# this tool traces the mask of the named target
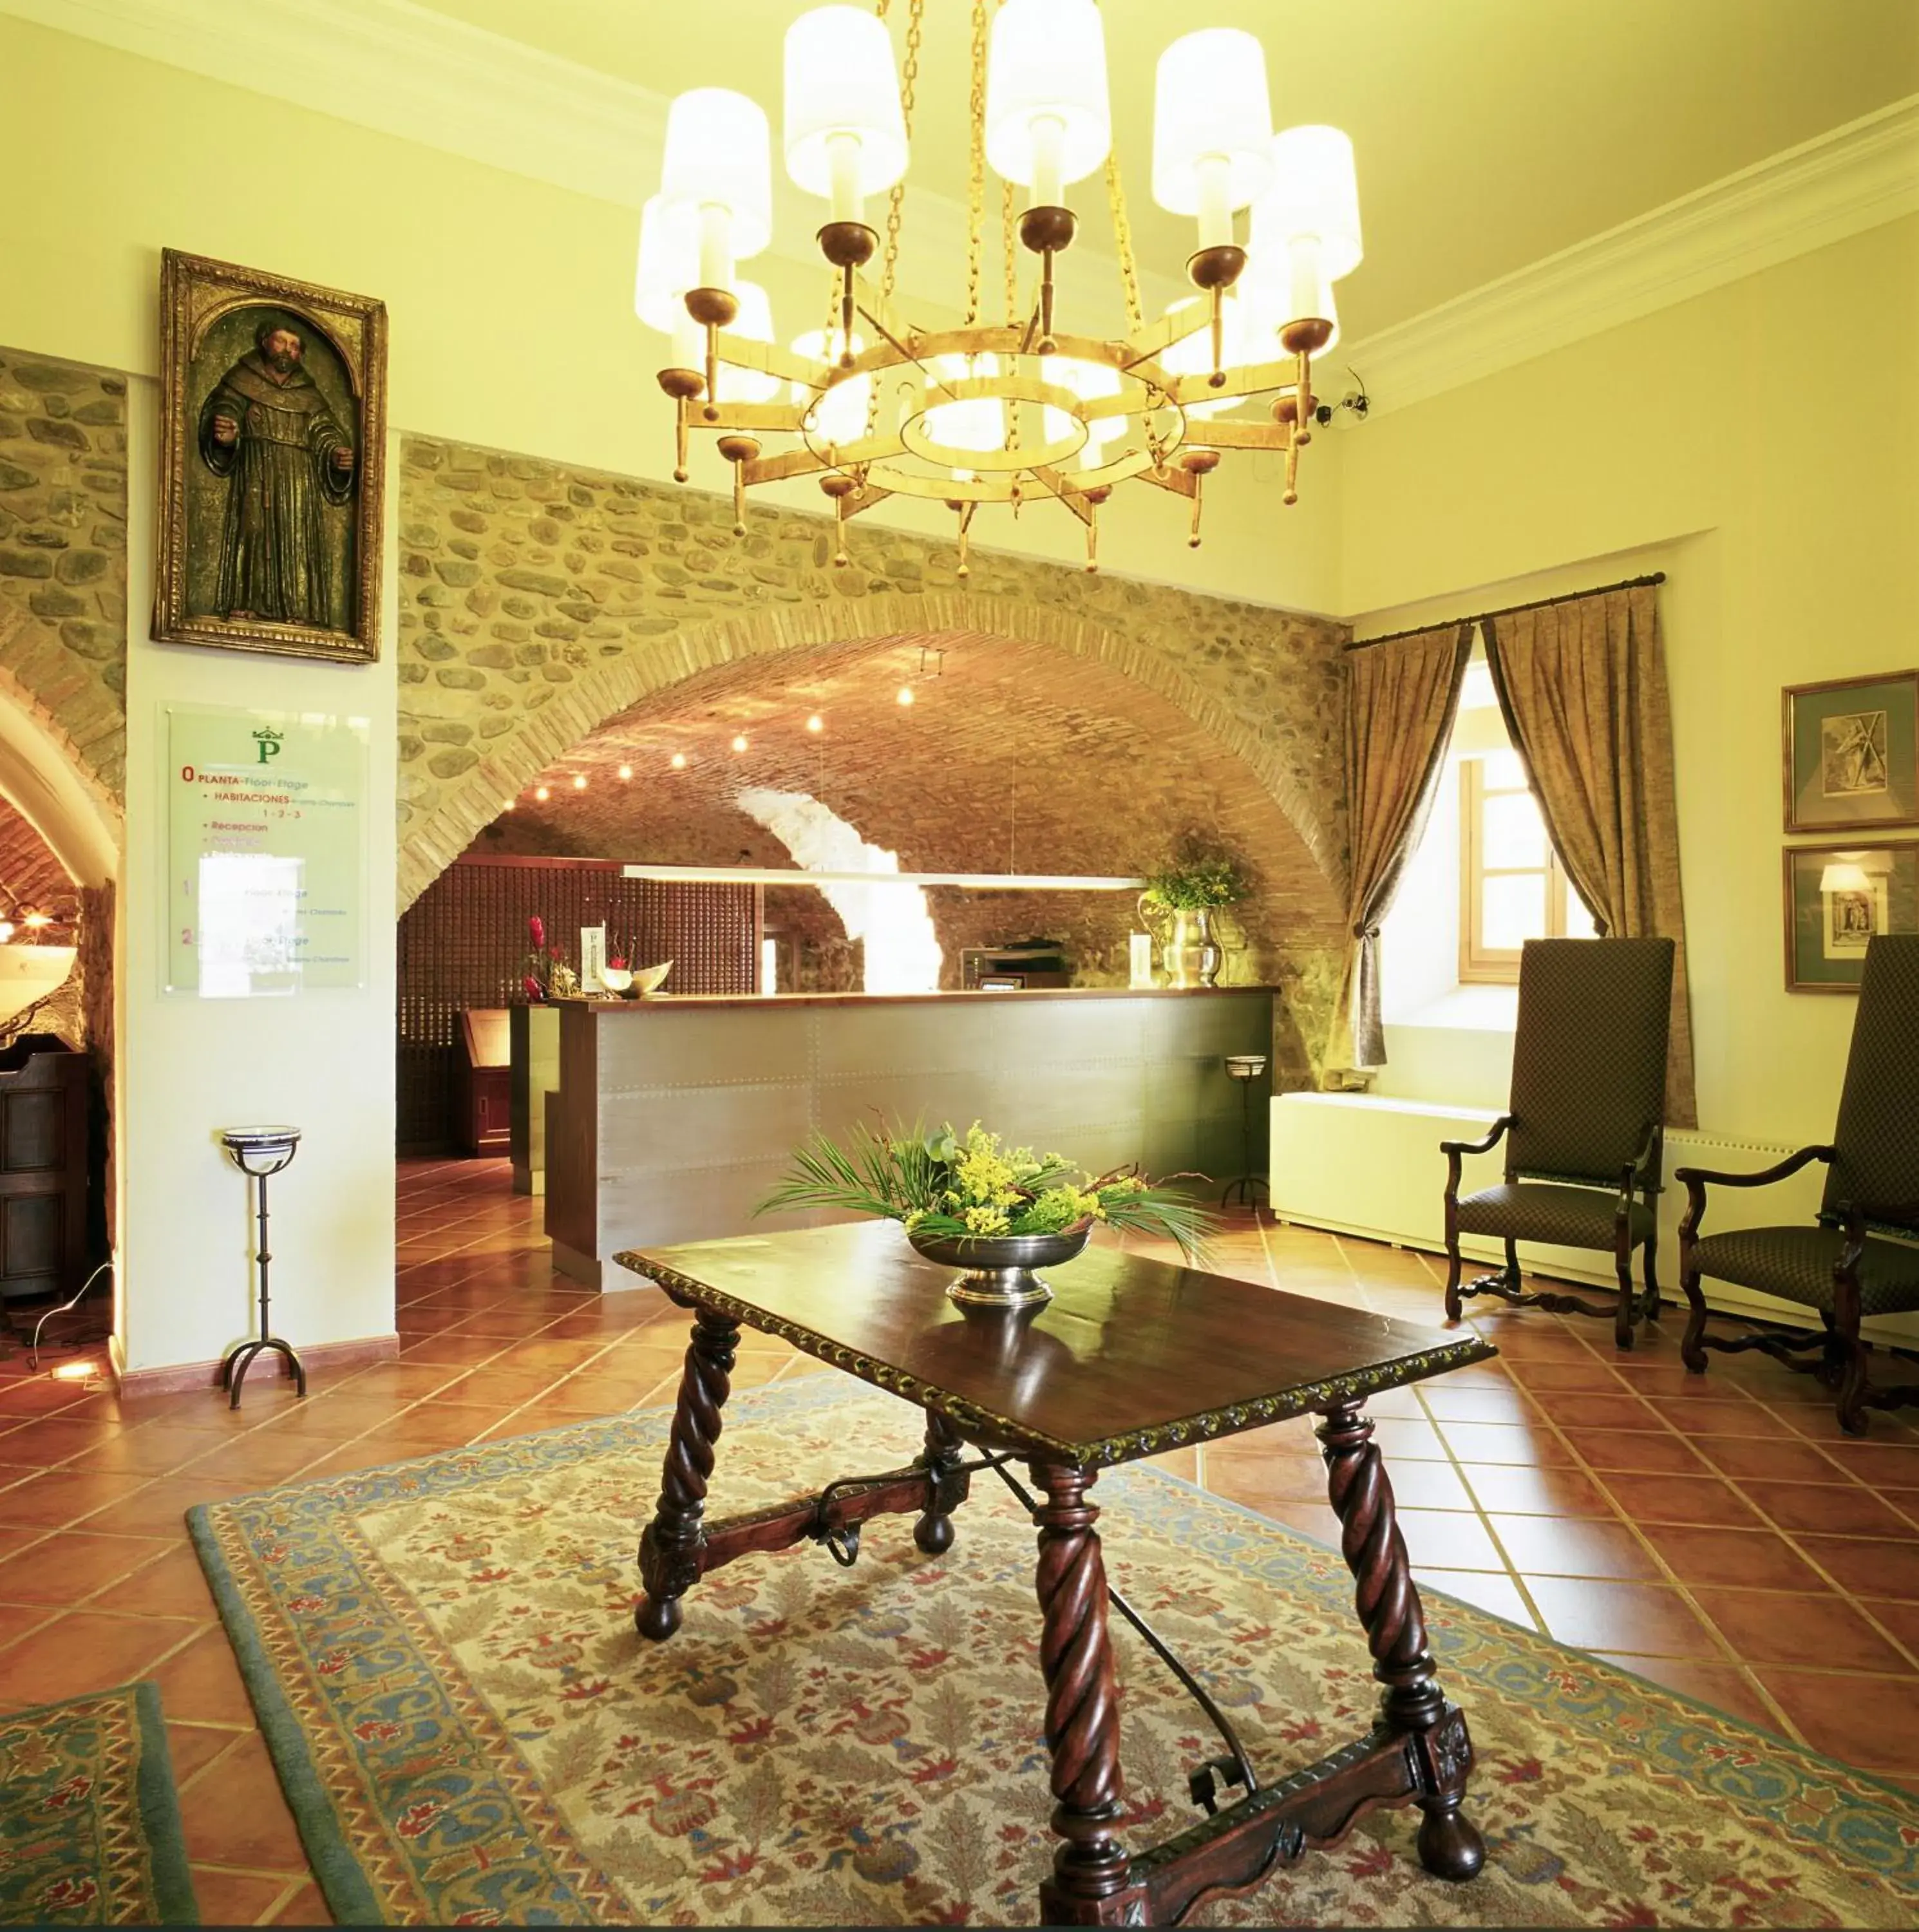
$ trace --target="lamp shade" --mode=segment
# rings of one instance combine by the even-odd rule
[[[1237,288],[1245,304],[1244,358],[1249,364],[1271,361],[1288,352],[1279,340],[1279,332],[1288,324],[1309,318],[1330,323],[1333,332],[1315,352],[1323,356],[1339,344],[1340,333],[1334,286],[1325,271],[1321,250],[1310,243],[1267,244],[1258,226],[1261,203],[1255,203],[1254,236],[1246,273]]]
[[[1273,174],[1271,117],[1263,49],[1254,35],[1233,28],[1208,28],[1186,35],[1166,47],[1158,64],[1156,89],[1153,192],[1157,204],[1175,214],[1201,215],[1209,192],[1209,178],[1217,182],[1228,210],[1244,207],[1267,189]]]
[[[1827,863],[1822,871],[1820,888],[1822,895],[1843,892],[1860,892],[1872,890],[1872,882],[1863,866],[1856,861],[1837,860]]]
[[[1251,225],[1249,263],[1284,252],[1290,244],[1305,238],[1316,242],[1323,270],[1330,280],[1339,280],[1357,266],[1364,256],[1353,147],[1345,133],[1328,126],[1306,125],[1286,129],[1273,137],[1270,147],[1274,172],[1272,185],[1255,203]]]
[[[834,193],[835,137],[850,136],[856,146],[842,164],[857,170],[854,192],[862,196],[884,192],[901,178],[907,166],[908,147],[891,39],[884,22],[875,15],[848,4],[819,7],[799,16],[788,28],[784,43],[784,140],[787,173],[805,191],[827,198]]]
[[[770,304],[766,290],[757,284],[742,280],[736,282],[733,290],[739,303],[738,313],[726,333],[769,344],[775,340]],[[719,400],[727,402],[763,403],[774,400],[781,387],[781,379],[763,371],[722,364],[719,374]]]
[[[661,199],[697,211],[713,206],[724,210],[730,220],[730,251],[736,259],[748,258],[766,248],[772,234],[770,133],[765,112],[748,97],[731,90],[709,88],[691,90],[675,98],[668,110]]]
[[[1169,374],[1185,376],[1210,373],[1213,368],[1210,326],[1204,325],[1166,348],[1159,360]],[[1236,293],[1229,293],[1222,299],[1222,365],[1231,369],[1248,360],[1246,346],[1246,317],[1242,298]],[[1189,418],[1210,418],[1234,407],[1240,398],[1226,398],[1186,402],[1180,406]],[[1168,305],[1165,313],[1169,315],[1189,311],[1210,315],[1210,297],[1187,297]]]
[[[865,433],[872,380],[871,374],[863,372],[844,378],[819,396],[813,412],[813,434],[817,437],[835,446],[856,442]],[[841,330],[815,330],[801,335],[790,345],[795,352],[816,363],[837,364],[844,340]],[[804,404],[815,392],[807,386],[795,381],[790,386],[791,400]],[[850,352],[859,356],[866,344],[856,332],[850,337]]]
[[[925,427],[929,435],[937,442],[956,448],[984,452],[1003,448],[1006,439],[1005,416],[1000,402],[987,396],[938,404],[925,410]],[[941,355],[933,358],[934,374],[947,382],[997,376],[1000,372],[999,357],[990,352],[971,357],[960,354]]]
[[[634,297],[635,314],[649,327],[670,334],[685,318],[683,297],[697,283],[698,244],[697,216],[690,207],[668,202],[656,194],[643,206],[640,221]]]
[[[1111,366],[1062,356],[1051,356],[1041,358],[1041,376],[1045,382],[1066,388],[1086,402],[1119,395],[1122,388],[1120,372]],[[1096,418],[1086,423],[1087,440],[1083,460],[1097,464],[1102,445],[1125,434],[1128,420],[1123,414]],[[1075,418],[1048,404],[1043,410],[1044,433],[1048,442],[1060,441],[1070,434]]]
[[[1016,184],[1042,189],[1049,203],[1063,186],[1090,174],[1105,161],[1111,142],[1103,22],[1096,0],[1006,0],[993,17],[985,100],[987,158],[997,173]]]

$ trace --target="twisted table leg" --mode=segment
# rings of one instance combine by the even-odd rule
[[[1040,1660],[1047,1688],[1045,1735],[1051,1758],[1052,1827],[1063,1843],[1056,1847],[1052,1878],[1041,1888],[1042,1921],[1051,1924],[1138,1922],[1144,1892],[1128,1886],[1129,1860],[1113,1833],[1122,1809],[1117,1684],[1108,1628],[1108,1594],[1096,1522],[1099,1508],[1085,1500],[1094,1472],[1033,1460],[1030,1473],[1046,1498],[1038,1511],[1037,1594],[1043,1616]]]
[[[1381,1714],[1391,1729],[1411,1734],[1420,1756],[1423,1818],[1417,1843],[1421,1863],[1438,1876],[1460,1881],[1474,1877],[1484,1862],[1484,1843],[1460,1810],[1473,1755],[1462,1714],[1447,1702],[1438,1687],[1420,1603],[1372,1424],[1353,1402],[1328,1410],[1318,1432],[1328,1468],[1330,1501],[1342,1526],[1342,1551],[1356,1582],[1356,1606],[1374,1658],[1374,1676],[1385,1687]]]
[[[635,1627],[643,1637],[662,1641],[680,1627],[680,1599],[700,1575],[704,1502],[721,1426],[721,1412],[729,1394],[739,1324],[724,1317],[700,1307],[686,1354],[655,1516],[642,1535],[638,1558],[645,1593],[635,1612]]]
[[[929,1556],[943,1555],[951,1548],[955,1538],[950,1513],[967,1496],[969,1478],[958,1472],[964,1451],[963,1440],[949,1420],[936,1411],[928,1409],[925,1448],[919,1462],[928,1472],[928,1495],[925,1508],[914,1525],[913,1536],[917,1547]]]

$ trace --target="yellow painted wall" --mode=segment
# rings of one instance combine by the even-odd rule
[[[1855,1004],[1850,998],[1785,992],[1781,897],[1780,687],[1919,664],[1919,218],[1885,226],[1416,406],[1387,413],[1342,440],[1342,608],[1361,614],[1360,635],[1663,567],[1671,575],[1661,595],[1672,698],[1701,1124],[1705,1132],[1803,1143],[1830,1132]],[[1510,1054],[1509,1041],[1489,1035],[1484,1051]]]

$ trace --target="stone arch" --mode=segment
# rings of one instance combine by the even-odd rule
[[[958,644],[970,636],[1045,644],[1119,671],[1163,697],[1249,767],[1283,812],[1330,881],[1338,882],[1344,862],[1318,801],[1309,796],[1296,771],[1227,704],[1169,662],[1099,624],[1036,602],[961,591],[921,595],[886,593],[718,618],[601,665],[538,712],[442,795],[429,818],[409,832],[400,854],[399,888],[403,910],[543,770],[599,726],[647,698],[700,672],[731,663],[908,634]]]
[[[28,821],[75,882],[83,887],[100,887],[116,876],[122,828],[121,803],[61,726],[59,719],[7,666],[4,614],[0,612],[0,794]]]
[[[400,485],[400,892],[403,908],[460,854],[535,775],[608,718],[697,672],[745,659],[909,633],[980,635],[1044,645],[1108,664],[1158,692],[1248,765],[1336,887],[1345,866],[1341,739],[1347,628],[1330,621],[1029,558],[976,549],[965,579],[950,542],[865,523],[855,526],[848,568],[833,568],[831,521],[813,512],[754,503],[736,538],[731,502],[719,496],[416,437],[403,444]]]

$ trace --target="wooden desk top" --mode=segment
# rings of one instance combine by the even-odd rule
[[[1348,1402],[1495,1355],[1495,1347],[1469,1331],[1453,1336],[1095,1245],[1075,1262],[1043,1271],[1054,1297],[1034,1315],[962,1311],[943,1292],[955,1271],[916,1256],[894,1223],[862,1222],[619,1253],[615,1259],[683,1298],[766,1333],[921,1406],[944,1412],[969,1436],[1087,1467],[1107,1466]]]

